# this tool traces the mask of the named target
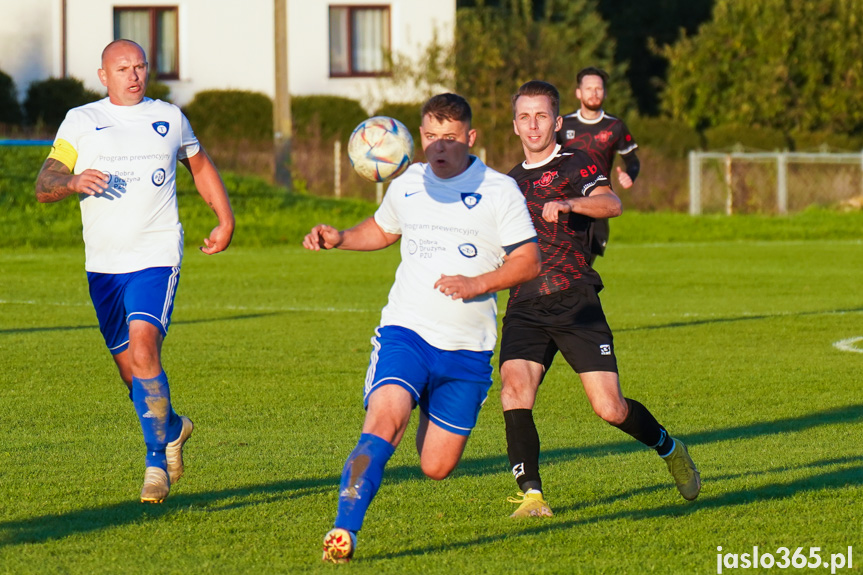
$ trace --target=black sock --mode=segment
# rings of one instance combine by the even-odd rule
[[[615,426],[640,442],[656,450],[659,455],[664,457],[673,449],[673,439],[669,436],[664,427],[660,425],[646,407],[636,400],[625,398],[629,408],[627,416],[621,424]]]
[[[512,409],[504,412],[508,456],[512,472],[521,490],[525,492],[530,489],[536,489],[541,491],[541,482],[538,465],[540,446],[539,438],[530,409]]]

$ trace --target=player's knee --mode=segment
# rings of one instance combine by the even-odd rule
[[[426,453],[424,458],[422,453],[420,456],[420,466],[423,473],[431,479],[438,481],[442,480],[449,476],[458,464],[458,459],[446,456],[433,456],[429,453]]]
[[[455,467],[446,465],[441,462],[429,462],[423,461],[421,464],[421,469],[424,474],[431,479],[438,481],[442,480],[449,476]]]
[[[137,346],[134,348],[130,348],[131,354],[130,352],[131,367],[133,372],[138,372],[142,370],[147,370],[159,364],[159,358],[158,353],[147,347],[141,346]]]
[[[536,388],[531,384],[527,378],[513,371],[505,375],[506,371],[502,368],[501,372],[502,382],[500,395],[504,409],[511,409],[519,407],[530,408],[533,404],[535,398]]]
[[[625,403],[621,404],[608,402],[597,405],[593,405],[594,412],[603,420],[613,426],[617,426],[623,423],[627,415],[627,407]]]
[[[513,385],[502,385],[500,394],[502,402],[504,406],[515,401],[519,398],[519,394]]]

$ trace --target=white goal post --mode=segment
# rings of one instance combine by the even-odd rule
[[[781,151],[773,152],[715,152],[689,151],[689,214],[698,216],[706,211],[723,212],[729,215],[748,208],[786,214],[789,210],[789,197],[799,207],[813,203],[842,201],[863,193],[863,153],[809,153]],[[819,170],[806,168],[815,165],[828,166]],[[708,198],[711,202],[712,210],[705,210]]]

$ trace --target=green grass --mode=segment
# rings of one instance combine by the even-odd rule
[[[367,517],[356,561],[340,569],[360,573],[716,573],[717,545],[727,553],[820,547],[822,557],[855,548],[854,572],[860,572],[863,486],[863,403],[859,387],[863,354],[834,348],[837,341],[863,337],[863,214],[812,210],[785,217],[705,217],[627,212],[613,223],[610,253],[597,264],[607,286],[601,297],[615,335],[624,393],[644,403],[673,434],[683,437],[702,472],[705,487],[697,502],[682,501],[658,457],[593,416],[576,377],[560,358],[542,386],[535,413],[542,439],[544,483],[555,518],[514,523],[505,497],[516,491],[507,463],[497,379],[458,469],[443,483],[424,479],[418,468],[411,429],[389,465],[383,486]],[[0,573],[327,573],[336,567],[320,564],[320,541],[335,517],[338,475],[360,431],[362,384],[372,336],[398,260],[396,249],[368,254],[303,252],[297,245],[310,226],[322,221],[345,227],[374,212],[373,204],[329,200],[281,191],[258,179],[224,174],[239,224],[233,245],[228,252],[210,258],[194,250],[215,222],[185,175],[180,180],[180,207],[189,246],[164,359],[177,409],[195,420],[196,431],[186,450],[187,474],[161,507],[137,503],[143,472],[143,449],[138,422],[99,334],[87,293],[78,207],[73,199],[46,206],[34,202],[32,185],[47,149],[0,149],[0,363]]]
[[[375,204],[355,200],[335,200],[312,196],[299,189],[294,193],[286,193],[284,189],[269,184],[260,178],[222,173],[236,217],[235,246],[255,247],[278,244],[299,244],[310,226],[309,222],[318,223],[324,221],[339,226],[348,226],[373,213]],[[4,233],[0,235],[0,248],[23,247],[54,248],[58,246],[82,246],[80,210],[74,197],[51,204],[40,204],[35,200],[34,185],[40,167],[50,148],[0,148],[0,208]],[[216,223],[213,213],[198,195],[187,169],[178,166],[178,203],[189,247],[200,246]]]
[[[863,336],[863,243],[845,239],[704,242],[681,238],[682,242],[616,242],[598,266],[607,284],[602,299],[615,334],[624,392],[648,406],[671,432],[684,438],[701,470],[705,486],[699,500],[688,504],[677,495],[663,464],[654,454],[593,416],[575,375],[559,359],[542,388],[535,411],[543,443],[543,474],[553,519],[517,522],[507,519],[516,485],[508,473],[497,379],[459,468],[443,483],[424,479],[418,468],[411,429],[389,464],[384,484],[367,517],[356,561],[340,569],[358,573],[716,573],[717,546],[728,552],[819,546],[823,557],[854,547],[856,573],[862,560],[860,502],[863,497],[863,403],[859,392],[863,354],[836,350],[835,341]],[[396,249],[370,254],[305,252],[294,246],[250,247],[239,245],[213,258],[189,252],[163,357],[177,408],[194,419],[197,429],[187,448],[187,474],[161,507],[136,502],[143,472],[143,447],[136,418],[101,340],[88,298],[80,248],[37,249],[5,248],[0,252],[0,343],[4,368],[0,379],[0,573],[317,573],[336,568],[320,564],[320,540],[334,519],[340,468],[357,438],[362,420],[361,391],[372,335],[397,262]],[[642,235],[664,226],[638,214]]]
[[[641,213],[628,211],[612,223],[612,244],[672,243],[727,240],[742,242],[754,241],[835,239],[858,240],[863,228],[863,212],[839,213],[831,209],[813,208],[790,216],[742,215],[733,217],[710,215],[695,217],[679,213]],[[326,222],[341,227],[349,226],[375,212],[375,204],[356,200],[336,200],[308,195],[298,182],[296,193],[289,193],[258,178],[222,173],[238,221],[233,247],[257,247],[279,245],[298,245],[312,224]],[[38,171],[48,152],[48,148],[0,148],[0,204],[4,233],[0,235],[0,248],[26,247],[55,248],[59,246],[82,246],[80,212],[75,199],[44,205],[36,202],[33,189]],[[201,245],[215,224],[214,216],[198,195],[186,170],[181,167],[178,171],[178,199],[188,250]]]

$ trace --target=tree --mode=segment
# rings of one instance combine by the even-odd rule
[[[626,77],[637,100],[640,114],[654,116],[659,113],[659,91],[666,76],[668,61],[659,53],[649,48],[651,44],[663,46],[677,41],[681,28],[691,35],[697,30],[698,26],[710,18],[713,0],[653,0],[649,2],[634,2],[630,0],[598,0],[599,10],[609,27],[607,33],[616,40],[615,58],[617,62],[629,62]]]
[[[574,95],[577,70],[590,65],[605,69],[610,75],[608,104],[618,115],[634,109],[634,101],[624,77],[626,65],[613,62],[614,42],[608,38],[606,24],[599,14],[595,0],[502,0],[493,4],[479,0],[472,6],[462,7],[457,12],[455,59],[455,88],[469,99],[486,148],[492,150],[499,144],[512,147],[501,135],[512,131],[511,95],[523,82],[539,78],[556,85],[561,94],[561,112],[577,108],[578,102]]]
[[[474,124],[480,131],[480,146],[485,148],[489,157],[507,156],[501,150],[520,152],[521,148],[513,145],[511,96],[522,83],[534,79],[545,80],[555,85],[561,93],[561,113],[578,108],[579,103],[574,94],[577,72],[588,65],[603,68],[610,74],[608,105],[619,115],[635,110],[635,103],[625,77],[626,64],[614,62],[615,43],[608,38],[606,24],[599,14],[595,0],[475,0],[458,2],[455,46],[443,45],[436,36],[419,58],[396,54],[391,56],[394,83],[411,87],[418,92],[430,96],[443,90],[454,90],[468,99],[474,112]]]
[[[741,2],[737,0],[717,0],[712,21],[702,26],[696,36],[682,35],[677,42],[661,50],[669,61],[667,86],[662,99],[662,108],[672,116],[700,129],[730,123],[773,128],[788,132],[796,130],[829,130],[851,134],[863,130],[863,103],[859,96],[863,89],[863,0],[761,0],[757,2]]]
[[[14,81],[8,74],[0,71],[0,124],[5,124],[16,125],[21,123],[22,119],[22,115],[20,105],[17,99],[17,92]]]
[[[69,109],[101,99],[101,95],[86,88],[81,80],[69,77],[67,78],[51,78],[31,83],[28,89],[24,107],[28,121],[33,124],[55,130],[61,123]]]

